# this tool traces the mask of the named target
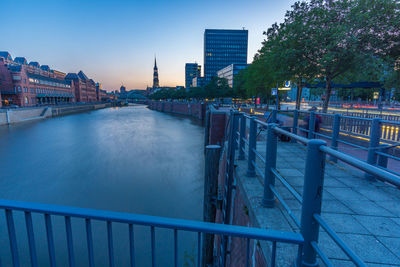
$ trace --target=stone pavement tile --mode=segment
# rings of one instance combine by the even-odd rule
[[[296,175],[298,176],[284,176],[284,179],[292,186],[303,186],[304,182],[304,176],[300,175]],[[280,181],[277,181],[276,184],[281,184]]]
[[[400,239],[400,225],[394,222],[391,218],[387,217],[368,216],[364,216],[354,215],[354,218],[364,226],[370,232],[374,235],[377,236],[395,237],[399,237]]]
[[[384,186],[380,187],[383,191],[387,192],[390,196],[398,200],[400,200],[400,189],[389,185],[384,184]]]
[[[398,200],[392,200],[390,201],[377,201],[376,204],[381,207],[382,207],[390,212],[393,216],[398,217],[400,217],[400,204]]]
[[[394,200],[396,199],[382,189],[381,191],[381,188],[373,186],[369,186],[371,187],[362,187],[354,188],[352,189],[360,193],[369,199],[377,202],[384,201],[389,201]]]
[[[343,178],[354,177],[346,171],[345,170],[341,170],[336,168],[329,169],[325,168],[325,174],[334,178]]]
[[[347,177],[338,177],[337,179],[341,182],[349,186],[350,187],[362,187],[360,186],[366,187],[370,187],[372,183],[373,182],[368,181],[361,177],[349,176]]]
[[[327,213],[322,215],[323,219],[330,225],[332,229],[338,233],[346,233],[365,234],[369,234],[368,230],[353,217],[352,215],[340,214]]]
[[[398,257],[400,257],[400,238],[388,237],[377,237],[390,251]]]
[[[347,187],[347,185],[346,185],[338,180],[338,179],[330,177],[331,176],[325,176],[324,181],[324,187]]]
[[[400,218],[392,218],[392,220],[398,224],[399,226],[400,224]]]
[[[328,258],[333,259],[349,259],[346,255],[327,233],[320,230],[319,237],[318,245],[320,248]]]
[[[369,235],[347,234],[338,234],[342,239],[353,251],[357,255],[365,262],[385,264],[393,264],[400,265],[400,259],[388,249],[380,242],[374,237]]]
[[[391,216],[395,217],[388,211],[379,206],[374,202],[367,200],[342,200],[343,204],[345,205],[349,208],[357,215],[381,216]]]
[[[326,190],[339,200],[367,200],[367,198],[360,194],[350,188],[327,188]]]
[[[325,190],[324,190],[322,194],[322,199],[323,201],[330,200],[336,200],[336,199],[332,194]]]
[[[331,262],[333,266],[344,267],[354,267],[355,265],[352,261],[348,260],[341,260],[331,259]],[[393,264],[380,264],[370,263],[366,262],[366,265],[370,267],[398,267],[397,265]],[[321,261],[321,267],[327,265],[324,265]]]
[[[341,202],[337,200],[323,200],[322,205],[322,212],[325,213],[333,212],[334,213],[352,214],[355,213],[351,210]]]

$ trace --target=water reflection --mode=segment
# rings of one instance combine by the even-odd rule
[[[29,201],[153,215],[201,220],[202,211],[202,182],[204,161],[203,154],[203,130],[199,123],[185,117],[178,117],[149,110],[144,107],[127,107],[116,109],[106,109],[7,127],[0,127],[0,198],[7,199]],[[114,251],[127,250],[115,256],[117,265],[124,266],[129,264],[127,237],[127,228],[115,224]],[[157,238],[158,263],[165,267],[167,259],[172,258],[172,232],[158,230],[156,234]],[[87,265],[86,240],[78,237],[84,236],[84,221],[74,220],[73,225],[76,257],[79,263]],[[96,248],[95,253],[98,265],[107,265],[106,240],[105,223],[94,224]],[[140,266],[148,266],[146,257],[150,254],[149,229],[138,228],[136,232],[137,245],[137,256]],[[67,262],[65,235],[65,229],[62,218],[55,218],[55,236],[58,261],[64,266]],[[48,264],[47,248],[44,229],[40,229],[40,224],[44,224],[44,218],[36,216],[35,225],[37,231],[38,254],[42,265]],[[25,263],[29,262],[29,253],[24,241],[26,234],[23,216],[16,215],[16,223],[20,224],[18,235],[22,259]],[[185,260],[183,256],[186,249],[186,261],[190,261],[195,242],[189,235],[181,236],[185,249],[181,248],[181,265]],[[0,244],[2,248],[9,247],[3,214],[0,214],[0,225]],[[3,265],[7,266],[11,259],[4,255],[10,252],[6,249],[0,252]]]

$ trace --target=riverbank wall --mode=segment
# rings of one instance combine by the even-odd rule
[[[110,107],[112,105],[109,103],[101,103],[99,104],[93,104],[79,105],[56,107],[58,106],[48,107],[40,107],[20,108],[14,109],[0,110],[0,125],[5,125],[26,122],[30,121],[46,119],[46,118],[59,116],[82,112]]]
[[[148,101],[147,104],[149,109],[156,110],[161,112],[177,114],[185,115],[193,117],[200,120],[204,120],[205,116],[206,107],[206,103],[199,103],[181,102],[159,101]]]
[[[227,169],[228,153],[228,140],[225,140],[229,134],[229,127],[230,123],[229,116],[229,109],[217,109],[210,105],[206,113],[205,124],[205,145],[217,145],[221,146],[221,154],[219,163],[218,180],[218,193],[216,205],[215,223],[223,223],[223,207],[221,198],[225,193],[225,186]],[[254,211],[255,207],[255,192],[247,189],[248,185],[244,184],[242,179],[243,173],[237,173],[235,168],[233,175],[236,182],[236,188],[235,193],[232,198],[232,206],[230,220],[230,224],[252,227],[261,227]],[[247,242],[241,238],[232,237],[227,245],[226,266],[245,266],[247,253]],[[271,255],[267,245],[256,241],[251,241],[249,250],[250,260],[250,266],[257,266],[255,267],[267,266],[267,261],[265,255]],[[215,236],[213,247],[214,247],[214,263],[220,261],[221,257],[225,257],[221,253],[221,248],[222,240],[219,236]]]

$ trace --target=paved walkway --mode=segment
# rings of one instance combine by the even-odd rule
[[[322,216],[355,253],[370,266],[400,266],[400,189],[381,182],[367,182],[360,171],[349,168],[346,164],[326,162],[322,209]],[[256,178],[246,177],[247,160],[238,161],[237,171],[239,190],[245,191],[245,201],[250,210],[249,214],[259,227],[290,231],[300,231],[279,202],[277,200],[277,208],[270,209],[260,206],[263,192],[263,182],[260,176]],[[278,151],[277,168],[280,173],[295,189],[301,196],[303,189],[306,146],[285,142],[278,142]],[[354,266],[340,249],[325,232],[321,230],[319,245],[325,253],[333,262],[335,266]],[[278,245],[277,264],[282,267],[293,263],[297,250],[289,245]],[[300,221],[301,206],[290,193],[277,179],[276,187],[296,216]],[[257,142],[257,150],[265,156],[265,142]],[[269,246],[264,244],[264,252],[268,255]],[[263,167],[261,161],[257,159],[257,165]]]

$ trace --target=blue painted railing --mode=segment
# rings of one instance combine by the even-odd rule
[[[174,248],[174,266],[178,266],[178,235],[179,231],[196,232],[198,240],[197,267],[201,265],[201,243],[203,234],[212,234],[222,236],[237,237],[247,239],[246,267],[250,264],[250,248],[249,246],[250,240],[256,240],[272,242],[275,247],[277,242],[288,243],[297,245],[301,251],[304,240],[301,235],[296,233],[230,225],[219,224],[188,220],[159,217],[126,213],[70,207],[6,200],[0,200],[0,209],[5,210],[12,261],[14,266],[20,266],[19,253],[19,245],[17,241],[16,227],[14,221],[14,213],[19,211],[24,213],[30,254],[31,266],[38,266],[38,262],[36,250],[37,239],[35,240],[34,227],[32,219],[32,214],[43,214],[45,221],[45,227],[47,239],[48,252],[51,266],[56,266],[56,248],[54,243],[52,218],[56,216],[64,217],[65,223],[65,230],[68,252],[69,266],[75,266],[74,247],[73,237],[71,227],[71,219],[78,218],[85,220],[86,230],[86,237],[88,257],[88,266],[94,266],[94,251],[92,233],[92,221],[102,221],[106,223],[107,228],[108,262],[109,266],[114,266],[113,227],[113,223],[121,223],[127,225],[126,234],[129,238],[129,243],[130,265],[135,267],[134,225],[148,226],[151,234],[151,259],[149,259],[149,266],[156,266],[156,238],[155,229],[158,228],[170,229],[174,234],[174,239],[171,243]],[[275,250],[270,257],[276,259]],[[67,265],[66,261],[58,264],[62,266]],[[46,244],[39,244],[42,246]]]
[[[334,266],[318,245],[319,227],[323,228],[332,239],[356,266],[367,266],[363,262],[337,234],[321,216],[322,194],[326,156],[340,160],[378,179],[396,186],[400,186],[400,176],[344,153],[337,151],[335,147],[328,147],[325,140],[317,139],[309,139],[296,134],[299,128],[297,124],[298,115],[295,111],[293,127],[281,127],[277,124],[264,122],[252,116],[243,113],[233,112],[230,120],[240,120],[239,127],[234,132],[239,151],[239,159],[247,159],[247,176],[254,176],[258,174],[264,181],[263,206],[270,208],[275,207],[275,198],[277,198],[299,229],[304,239],[303,251],[298,253],[299,257],[297,263],[302,266],[317,266],[317,255],[326,266]],[[280,175],[276,168],[278,135],[290,138],[292,142],[299,142],[307,146],[303,192],[302,196]],[[276,189],[275,184],[276,179],[287,189],[302,206],[301,219],[297,218],[283,198]],[[260,154],[257,150],[258,129],[266,130],[266,151],[265,156]],[[308,137],[313,137],[315,114],[311,113],[309,130],[303,129],[309,133]],[[256,157],[264,165],[264,169],[257,165]],[[276,121],[276,111],[271,115],[272,121]],[[338,134],[337,128],[334,135]],[[293,132],[288,131],[290,128]]]

